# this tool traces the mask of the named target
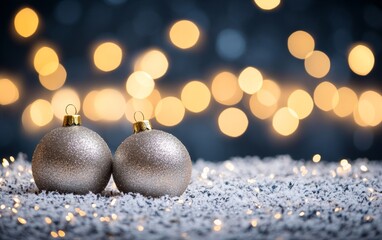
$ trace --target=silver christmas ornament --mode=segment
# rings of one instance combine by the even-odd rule
[[[148,120],[144,120],[133,123],[134,134],[123,141],[116,151],[113,166],[113,178],[118,188],[121,192],[136,192],[146,196],[159,197],[164,195],[179,196],[185,191],[190,181],[192,169],[192,164],[190,156],[186,148],[177,138],[170,134],[159,130],[152,130]]]
[[[95,132],[85,127],[81,126],[81,116],[76,114],[77,110],[74,115],[65,115],[64,119],[63,126],[52,130],[43,137],[34,152],[32,160],[32,171],[35,182],[37,186],[40,190],[55,191],[65,193],[86,194],[90,192],[99,193],[105,188],[111,177],[112,165],[112,155],[105,141]]]

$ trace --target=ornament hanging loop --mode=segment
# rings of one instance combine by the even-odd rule
[[[65,109],[65,111],[66,115],[70,115],[68,112],[68,107],[72,106],[74,109],[75,113],[72,115],[77,115],[78,112],[77,109],[74,104],[68,104]]]
[[[145,120],[143,112],[139,111],[137,111],[135,112],[133,117],[134,117],[135,122],[139,122],[138,121],[136,117],[136,114],[139,113],[140,113],[142,117],[142,121],[144,121]]]
[[[134,114],[134,120],[137,122],[133,123],[133,131],[135,134],[140,132],[147,131],[152,129],[151,125],[149,121],[144,119],[144,115],[143,112],[139,111],[136,111]],[[141,121],[137,121],[136,116],[137,113],[140,113],[142,115],[142,119]]]
[[[81,116],[79,115],[77,115],[77,109],[75,105],[73,104],[68,104],[65,109],[66,116],[65,114],[63,121],[63,125],[61,126],[65,127],[74,126],[78,126],[82,124]],[[74,108],[75,112],[73,115],[69,114],[68,113],[68,107],[71,106]]]

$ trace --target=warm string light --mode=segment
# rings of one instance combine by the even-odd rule
[[[219,219],[215,219],[213,222],[214,226],[213,224],[213,230],[216,232],[220,231],[222,228],[223,222]]]
[[[324,52],[315,50],[307,55],[304,62],[306,72],[311,76],[315,78],[322,78],[326,76],[329,73],[330,69],[330,60],[329,58]]]
[[[63,230],[58,230],[57,232],[55,231],[51,231],[51,234],[50,232],[51,237],[56,238],[61,237],[59,238],[64,238],[66,234],[65,233]]]
[[[378,93],[374,91],[369,90],[362,93],[359,98],[357,109],[359,116],[361,120],[365,125],[374,127],[380,124],[382,120],[382,96]]]
[[[138,56],[135,62],[134,67],[134,71],[143,71],[150,75],[153,79],[157,79],[160,78],[165,75],[168,69],[169,65],[168,59],[164,52],[163,52],[159,49],[149,49],[142,54]]]
[[[94,107],[97,118],[106,121],[116,121],[122,118],[125,112],[126,105],[126,101],[124,96],[119,90],[110,88],[106,88],[97,92],[94,101]]]
[[[334,107],[338,104],[339,98],[337,89],[335,85],[329,82],[325,81],[317,85],[317,86],[314,91],[314,101],[316,106],[323,111],[328,111],[333,110]]]
[[[203,82],[199,81],[191,81],[185,85],[181,93],[181,99],[186,109],[192,112],[196,113],[201,112],[207,108],[210,102],[211,96],[210,90],[208,88]]]
[[[159,101],[155,109],[155,116],[157,121],[161,124],[165,126],[174,126],[178,124],[183,120],[185,113],[185,108],[181,100],[175,97],[171,96],[163,98]]]
[[[81,101],[79,95],[75,89],[71,88],[67,88],[67,87],[59,90],[54,93],[52,98],[51,101],[51,107],[53,111],[55,117],[60,120],[63,119],[64,115],[67,114],[63,110],[67,105],[72,104],[77,107],[77,111],[80,111],[81,107]]]
[[[256,95],[258,101],[263,105],[268,107],[273,106],[275,106],[278,102],[280,98],[281,94],[281,90],[279,86],[275,81],[267,79],[268,80],[264,80],[262,86]]]
[[[238,137],[242,135],[246,130],[248,126],[248,119],[245,113],[241,110],[237,108],[232,107],[226,109],[221,112],[218,118],[218,125],[221,131],[226,135],[232,137]]]
[[[300,30],[293,33],[289,36],[287,44],[288,44],[288,49],[291,54],[295,57],[299,59],[304,59],[314,50],[315,46],[315,42],[313,37],[307,32]]]
[[[11,104],[15,102],[19,99],[19,90],[16,84],[11,80],[7,78],[3,78],[1,79],[0,80],[0,105],[7,105]]]
[[[152,77],[147,73],[143,71],[136,71],[131,74],[128,78],[126,82],[126,89],[128,94],[134,98],[141,99],[143,99],[147,97],[151,94],[154,89],[155,85],[155,83]]]
[[[281,0],[253,0],[256,5],[261,9],[267,11],[273,10],[279,6],[281,2]]]
[[[2,161],[2,166],[5,168],[9,167],[9,161],[7,159],[3,158]]]
[[[316,154],[312,157],[312,161],[316,163],[320,162],[321,160],[321,155],[320,154]]]
[[[43,46],[39,48],[38,48],[34,55],[33,61],[33,65],[37,73],[42,76],[47,76],[52,74],[58,69],[60,62],[59,63],[59,58],[57,53],[52,47],[48,46]]]
[[[117,43],[113,42],[103,42],[98,45],[95,49],[93,55],[93,60],[96,67],[100,70],[105,72],[109,72],[114,70],[119,67],[122,61],[123,53],[121,48]]]
[[[39,75],[39,79],[42,86],[47,89],[52,91],[56,90],[60,88],[64,85],[66,80],[67,74],[66,70],[63,65],[59,64],[58,68],[55,71],[48,75]]]
[[[297,113],[292,109],[287,107],[283,107],[278,110],[274,115],[272,121],[272,125],[275,131],[281,135],[286,136],[290,135],[296,131],[299,125],[299,119]]]
[[[134,117],[132,113],[139,111],[142,112],[145,117],[145,119],[150,119],[154,117],[154,111],[156,104],[153,104],[150,100],[146,99],[136,99],[132,98],[127,101],[126,106],[125,114],[126,118],[130,123],[134,123],[135,121]]]
[[[289,109],[292,109],[297,115],[297,116],[300,120],[305,118],[309,116],[313,109],[314,104],[312,99],[308,92],[305,91],[305,90],[299,89],[291,93],[288,98],[287,104]]]
[[[30,115],[31,119],[35,125],[39,126],[39,127],[47,125],[48,123],[52,121],[53,117],[53,111],[51,105],[47,100],[41,99],[37,99],[31,104],[30,111]]]
[[[297,89],[289,94],[286,104],[281,101],[281,88],[276,81],[264,79],[260,70],[251,66],[245,68],[236,75],[228,71],[222,71],[214,76],[209,87],[202,81],[188,81],[178,96],[159,97],[154,100],[150,97],[155,91],[155,80],[164,76],[169,68],[169,58],[165,52],[158,48],[148,48],[134,59],[134,70],[126,80],[126,91],[130,98],[124,92],[111,88],[91,90],[83,99],[83,110],[86,117],[93,121],[119,121],[124,114],[128,121],[133,121],[130,113],[138,110],[144,112],[146,119],[154,118],[163,126],[175,126],[181,123],[185,116],[187,110],[193,113],[204,112],[210,104],[211,95],[218,104],[231,106],[243,101],[243,93],[249,94],[249,109],[253,115],[262,120],[272,118],[272,125],[276,133],[285,136],[291,135],[297,130],[300,120],[308,118],[315,106],[323,111],[331,111],[341,119],[352,115],[356,124],[363,127],[379,125],[382,121],[382,95],[371,90],[358,94],[348,86],[338,88],[329,82],[321,82],[315,89],[312,97],[307,90]],[[22,115],[22,123],[27,132],[32,133],[49,124],[54,116],[61,119],[63,106],[72,103],[80,110],[81,102],[79,95],[74,89],[62,88],[65,84],[67,75],[66,69],[61,63],[56,49],[50,45],[42,44],[32,54],[34,68],[38,74],[41,85],[48,90],[55,91],[50,102],[45,99],[37,99],[25,108]],[[287,40],[287,47],[292,56],[304,60],[305,70],[313,78],[324,78],[330,70],[331,63],[326,53],[315,49],[315,40],[311,34],[302,29],[291,33]],[[123,46],[115,41],[110,40],[96,43],[91,55],[95,67],[104,72],[113,71],[120,66],[125,56]],[[176,47],[182,50],[194,48],[201,42],[202,28],[194,21],[184,19],[174,22],[170,27],[168,33],[169,41]],[[243,108],[235,107],[228,111],[224,110],[218,117],[218,125],[222,133],[231,137],[241,136],[247,130],[248,118]],[[350,69],[356,74],[364,76],[371,72],[376,61],[372,50],[366,43],[356,43],[348,51],[348,62]],[[36,33],[40,23],[39,15],[32,8],[22,8],[15,14],[14,27],[17,34],[24,38],[28,38]],[[17,101],[20,96],[19,88],[12,79],[2,78],[0,82],[0,105],[8,105]],[[265,1],[261,0],[253,0],[254,4],[262,10],[268,11],[277,9],[280,5],[280,0]],[[229,111],[236,111],[234,117]],[[280,121],[284,118],[288,121]]]
[[[36,31],[39,25],[39,18],[36,12],[32,9],[27,7],[20,10],[19,10],[15,16],[14,21],[14,27],[16,32],[21,36],[25,38],[31,37]]]
[[[125,114],[126,118],[129,122],[133,123],[136,121],[135,120],[132,113],[139,111],[141,111],[144,115],[146,119],[151,119],[155,117],[155,109],[157,105],[161,99],[161,94],[158,89],[154,89],[148,97],[144,99],[138,99],[132,98],[127,101],[126,106]]]
[[[189,20],[182,20],[175,22],[171,27],[169,33],[169,38],[172,43],[177,47],[181,49],[187,49],[191,48],[195,46],[199,40],[200,36],[200,31],[197,25],[193,22]]]
[[[243,91],[248,94],[253,94],[260,90],[262,86],[263,82],[263,77],[260,71],[257,69],[253,67],[246,67],[240,74],[238,78],[239,85],[242,90]]]
[[[348,63],[351,70],[358,75],[365,76],[370,73],[374,66],[375,60],[374,55],[371,49],[367,46],[363,44],[358,44],[354,46],[353,46],[349,52],[348,57]]]
[[[211,91],[213,98],[219,103],[225,105],[234,105],[241,101],[241,100],[243,96],[243,92],[239,86],[237,77],[232,73],[227,71],[222,71],[214,76],[213,81],[212,79]]]
[[[342,87],[337,90],[338,97],[338,101],[336,101],[333,105],[333,112],[339,117],[346,117],[352,114],[357,104],[358,100],[358,98],[355,92],[351,89],[347,87]]]
[[[340,161],[340,165],[336,170],[337,174],[341,176],[342,175],[349,174],[351,170],[352,166],[351,165],[348,161],[347,159],[343,159]]]
[[[125,112],[128,121],[133,121],[129,113],[142,109],[149,118],[156,117],[159,123],[168,126],[174,126],[180,123],[184,117],[184,113],[176,117],[168,122],[164,121],[164,114],[160,115],[157,106],[161,97],[156,97],[155,101],[148,100],[155,91],[139,85],[138,90],[135,92],[128,88],[136,97],[143,92],[139,90],[140,86],[147,92],[142,99],[137,99],[131,98],[126,102],[125,97],[117,90],[110,89],[94,90],[88,93],[84,100],[84,113],[90,120],[97,121],[101,120],[110,121],[118,121]],[[371,95],[370,99],[359,103],[356,93],[351,89],[347,87],[343,87],[338,89],[332,84],[328,82],[322,82],[316,88],[314,92],[314,104],[323,111],[333,111],[338,117],[346,117],[354,112],[354,117],[359,110],[366,111],[371,106],[374,111],[373,115],[367,119],[370,113],[363,116],[364,120],[360,118],[355,118],[356,123],[362,122],[366,126],[377,126],[382,120],[379,114],[381,114],[376,107],[382,97],[377,93],[372,91],[366,92],[366,96]],[[255,93],[250,95],[249,107],[253,114],[260,119],[266,119],[272,116],[276,113],[278,102],[280,98],[280,86],[273,80],[260,80],[262,86]],[[52,99],[51,106],[40,104],[45,99],[40,99],[37,103],[31,105],[27,112],[33,110],[31,115],[33,124],[41,127],[46,125],[52,120],[49,108],[52,108],[53,113],[59,118],[63,113],[57,109],[62,109],[62,102],[77,102],[78,107],[80,104],[79,95],[72,89],[68,88],[63,88],[56,92]],[[178,109],[187,109],[193,112],[199,112],[204,110],[208,105],[211,94],[208,87],[201,82],[196,81],[192,81],[185,85],[181,95],[182,104],[178,104]],[[288,108],[295,113],[300,120],[309,116],[313,108],[313,103],[312,98],[309,93],[301,89],[297,89],[289,95],[288,102]],[[235,91],[241,93],[240,97],[241,99],[243,89],[240,89],[240,76],[238,80],[233,74],[227,72],[222,72],[215,77],[211,86],[212,92],[212,96],[222,104],[226,103],[223,101],[224,94],[219,93],[217,85],[219,79],[223,80],[232,79],[240,91],[234,90],[231,95],[235,95]],[[277,133],[287,136],[295,132],[292,126],[289,134],[281,133],[276,120],[274,122],[273,126]],[[44,117],[37,116],[35,104],[41,108],[46,109],[42,111]],[[23,126],[28,129],[28,118],[23,113]],[[140,72],[144,75],[149,78],[145,72]],[[126,105],[126,111],[119,111],[124,108]],[[195,100],[194,96],[200,96]],[[156,113],[153,109],[157,108]],[[236,88],[232,86],[231,90]],[[277,119],[274,115],[273,119]]]
[[[282,214],[280,213],[276,213],[274,216],[275,219],[278,220],[282,218]]]

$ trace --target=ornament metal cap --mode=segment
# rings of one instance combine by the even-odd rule
[[[133,123],[133,128],[134,134],[145,131],[150,130],[152,129],[151,125],[149,121],[144,119],[144,114],[140,111],[138,111],[134,113],[134,120],[137,122]],[[137,121],[136,116],[137,113],[139,113],[143,116],[142,117],[143,120],[139,121]]]
[[[61,126],[65,127],[74,126],[78,126],[82,124],[81,116],[79,115],[77,115],[77,108],[72,104],[68,104],[65,109],[66,115],[65,114],[63,121],[63,125]],[[69,115],[67,110],[69,106],[73,106],[75,111],[75,112],[72,116],[70,113]]]

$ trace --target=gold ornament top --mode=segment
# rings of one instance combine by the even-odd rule
[[[77,110],[75,106],[72,104],[68,104],[65,109],[66,115],[64,116],[63,123],[62,127],[76,126],[80,126],[82,123],[81,116],[77,114]],[[73,106],[75,111],[76,112],[72,115],[73,114],[68,114],[68,112],[67,110],[69,106]]]
[[[137,122],[133,123],[133,128],[134,134],[145,131],[150,130],[152,129],[151,125],[149,121],[144,119],[144,116],[142,112],[139,111],[134,113],[134,120]],[[141,113],[143,120],[139,121],[137,121],[136,116],[137,113]]]

